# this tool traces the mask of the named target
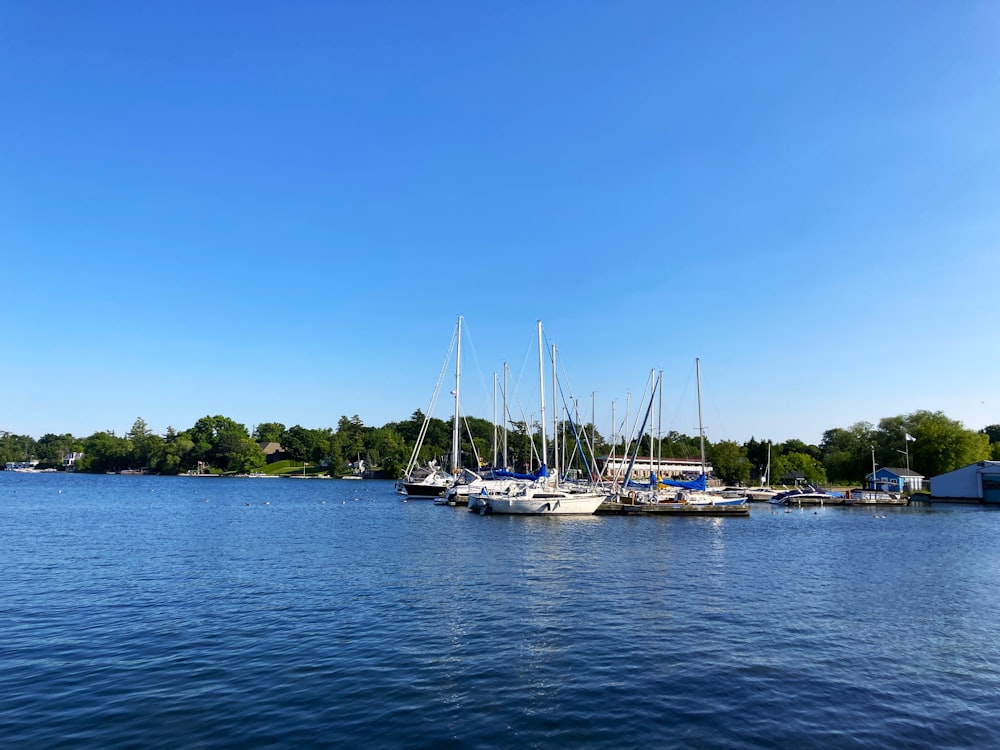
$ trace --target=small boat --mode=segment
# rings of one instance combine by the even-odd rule
[[[764,486],[759,487],[747,488],[745,491],[748,498],[752,501],[759,502],[768,501],[781,492],[781,490],[776,490],[772,488]]]
[[[767,502],[772,504],[795,505],[845,505],[845,498],[842,494],[834,492],[827,492],[808,485],[807,486],[793,489],[778,493]]]
[[[908,498],[900,494],[881,490],[865,489],[852,489],[849,493],[849,498],[854,505],[904,505],[908,504]]]
[[[397,491],[410,497],[420,497],[424,498],[443,497],[455,478],[451,474],[439,468],[435,461],[430,461],[425,469],[410,473],[407,478],[397,481]]]
[[[734,496],[727,496],[721,493],[695,491],[687,490],[681,490],[676,494],[674,502],[692,505],[729,506],[739,506],[747,504],[748,498],[746,494]]]

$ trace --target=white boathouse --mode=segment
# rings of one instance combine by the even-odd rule
[[[645,456],[637,456],[633,465],[631,480],[641,482],[648,482],[652,471],[656,472],[658,478],[663,479],[692,480],[700,476],[702,468],[701,459],[675,458],[652,458]],[[612,480],[623,475],[627,469],[630,461],[629,457],[612,457],[602,456],[597,458],[598,471],[603,479]],[[706,462],[705,471],[707,478],[712,479],[712,466]]]

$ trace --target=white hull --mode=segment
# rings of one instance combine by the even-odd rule
[[[746,493],[750,500],[755,501],[768,501],[780,492],[780,490],[775,490],[765,487],[757,487],[753,488],[747,488]]]
[[[862,490],[852,490],[850,497],[855,505],[904,505],[908,504],[908,498],[895,493],[891,493],[882,491]]]
[[[544,490],[530,490],[523,495],[511,496],[490,496],[485,499],[485,511],[495,514],[538,515],[592,515],[606,498],[606,494],[593,492],[577,493],[542,489]]]

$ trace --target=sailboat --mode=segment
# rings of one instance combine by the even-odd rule
[[[761,486],[749,488],[745,491],[751,501],[768,501],[780,492],[770,487],[771,459],[771,442],[768,441],[767,463],[761,481]]]
[[[396,483],[397,492],[410,497],[425,498],[443,497],[460,472],[459,427],[459,392],[461,369],[461,335],[463,318],[460,314],[457,323],[455,336],[456,348],[455,381],[454,397],[455,407],[453,423],[451,467],[450,472],[440,467],[436,461],[429,461],[425,467],[416,467],[417,459],[424,440],[445,369],[442,369],[427,412],[403,478]],[[450,347],[445,363],[450,356]]]
[[[558,469],[549,477],[546,462],[547,452],[542,323],[537,321],[540,395],[541,465],[537,480],[512,486],[499,493],[487,493],[482,512],[489,514],[543,515],[592,515],[606,498],[606,493],[583,488],[559,484]],[[553,364],[553,379],[556,371]]]
[[[666,504],[682,510],[688,508],[708,509],[743,514],[748,513],[747,496],[727,497],[720,494],[706,491],[706,458],[701,396],[700,359],[696,358],[697,390],[700,446],[701,474],[698,479],[691,482],[677,482],[669,480],[659,480],[659,488],[673,487],[677,489],[672,502]]]

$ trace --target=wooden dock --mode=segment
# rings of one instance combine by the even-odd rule
[[[747,517],[751,514],[749,504],[737,505],[695,505],[684,503],[641,503],[637,504],[607,500],[598,507],[596,514],[601,515],[645,515],[668,516],[703,517]]]

